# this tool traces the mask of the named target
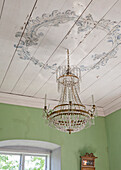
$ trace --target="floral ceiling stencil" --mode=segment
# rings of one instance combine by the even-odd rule
[[[79,16],[74,13],[76,12],[69,10],[68,10],[64,12],[59,12],[58,10],[54,10],[51,14],[44,14],[40,17],[36,17],[35,19],[31,19],[28,24],[25,33],[24,33],[21,41],[20,42],[19,46],[15,45],[13,46],[17,47],[17,52],[20,57],[20,59],[24,60],[28,60],[32,62],[37,66],[42,67],[45,69],[49,69],[53,71],[51,72],[54,73],[57,67],[57,63],[50,65],[44,63],[32,56],[31,56],[29,48],[33,46],[38,46],[40,42],[40,40],[44,35],[43,31],[42,33],[42,28],[51,27],[57,27],[62,24],[64,24],[71,21],[75,21],[77,20]],[[91,57],[94,62],[94,64],[86,66],[87,65],[80,65],[80,69],[83,71],[87,71],[91,69],[98,69],[102,66],[106,65],[109,60],[117,57],[118,47],[121,42],[121,32],[120,28],[121,26],[119,25],[114,21],[102,19],[100,22],[96,21],[94,21],[92,15],[90,14],[84,18],[82,17],[76,22],[77,32],[79,34],[83,32],[86,34],[95,26],[97,26],[95,28],[103,31],[110,32],[107,37],[107,43],[110,43],[111,49],[110,47],[110,51],[106,52],[108,53],[104,52],[101,54],[93,54]],[[22,34],[22,32],[17,32],[15,36],[18,38],[20,38]],[[115,26],[113,30],[111,32],[112,26]],[[96,63],[95,65],[95,61],[97,61]]]

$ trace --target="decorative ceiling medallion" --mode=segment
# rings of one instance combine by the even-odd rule
[[[43,31],[42,30],[43,28],[54,27],[59,27],[59,25],[67,23],[71,21],[76,21],[79,16],[74,13],[76,12],[69,10],[68,10],[64,12],[59,12],[58,10],[54,10],[51,14],[43,14],[42,17],[36,17],[36,19],[31,19],[29,22],[18,47],[16,46],[18,45],[14,45],[17,50],[18,54],[22,60],[29,60],[35,64],[37,66],[41,68],[42,67],[45,69],[51,69],[53,74],[57,68],[57,63],[52,63],[54,64],[50,65],[43,63],[40,58],[40,60],[31,55],[30,50],[30,48],[39,46],[41,39],[44,35]],[[107,42],[110,43],[110,50],[107,52],[102,52],[102,54],[94,54],[90,56],[94,64],[86,66],[87,65],[80,65],[81,72],[82,71],[87,71],[93,69],[98,69],[102,67],[100,66],[105,66],[110,59],[115,58],[117,57],[118,47],[121,43],[121,26],[115,21],[108,20],[102,19],[98,24],[98,21],[94,21],[92,15],[90,14],[85,17],[86,18],[81,17],[76,24],[77,28],[77,32],[79,35],[82,31],[84,33],[83,37],[84,36],[92,29],[93,29],[96,24],[95,28],[104,31],[109,32],[108,36],[107,37]],[[17,32],[15,36],[18,38],[20,38],[22,34],[22,30],[21,32]],[[113,30],[112,31],[112,26],[115,26]],[[97,63],[95,66],[95,61],[97,61]]]

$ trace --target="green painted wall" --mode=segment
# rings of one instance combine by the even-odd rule
[[[121,161],[121,110],[119,110],[109,115],[105,118],[106,123],[107,137],[108,145],[109,161],[110,170],[121,170],[121,163],[120,165]]]
[[[109,170],[108,163],[107,143],[107,139],[105,125],[105,118],[101,117],[96,118],[96,125],[90,128],[71,135],[66,134],[58,131],[55,129],[51,128],[50,129],[45,121],[42,117],[42,110],[34,108],[30,108],[26,107],[3,104],[0,104],[0,140],[22,139],[33,140],[38,140],[51,142],[60,145],[62,150],[61,155],[62,153],[62,170],[80,170],[80,158],[79,158],[81,154],[85,154],[87,152],[93,152],[98,158],[96,161],[96,170]]]

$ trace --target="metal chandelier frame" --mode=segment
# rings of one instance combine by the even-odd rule
[[[45,104],[44,108],[45,116],[48,121],[50,126],[54,127],[59,130],[64,132],[68,132],[69,134],[80,131],[81,130],[90,127],[93,123],[94,125],[95,109],[94,99],[92,96],[93,104],[91,110],[87,110],[85,105],[82,104],[79,94],[80,92],[80,87],[81,73],[80,69],[76,66],[71,66],[70,68],[69,59],[69,51],[67,48],[67,66],[59,66],[56,71],[56,80],[58,84],[58,91],[61,93],[59,103],[51,110],[48,109],[46,105],[46,95],[45,98]]]

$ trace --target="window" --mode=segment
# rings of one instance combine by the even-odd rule
[[[46,159],[48,159],[44,156],[24,156],[24,161],[25,159],[24,164],[24,170],[46,170]]]
[[[0,153],[0,169],[5,170],[49,170],[47,168],[48,162],[47,164],[48,160],[48,155],[38,155],[22,154],[13,154],[9,153],[5,154],[6,153]]]
[[[13,155],[9,154],[11,155],[4,154],[0,154],[0,169],[13,170],[14,169],[15,170],[19,170],[20,162],[20,155]]]

